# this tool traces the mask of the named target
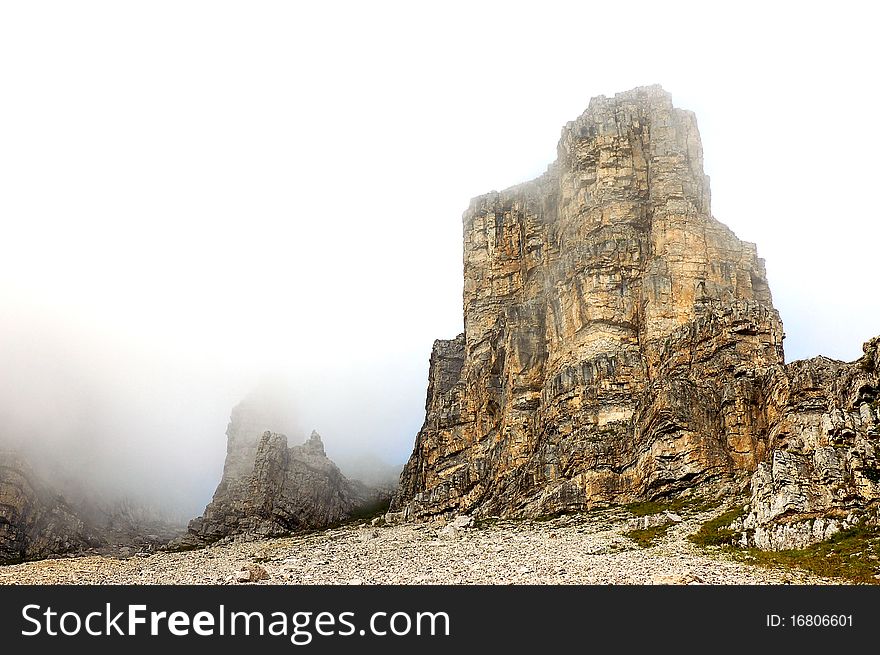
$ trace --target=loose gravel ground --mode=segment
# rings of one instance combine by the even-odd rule
[[[50,560],[0,567],[0,584],[234,584],[239,571],[256,564],[264,568],[269,578],[256,584],[735,584],[835,584],[841,581],[821,578],[798,570],[769,569],[739,562],[720,552],[701,549],[686,538],[721,510],[694,515],[671,527],[665,537],[646,549],[626,537],[628,512],[620,508],[544,521],[488,521],[471,528],[443,531],[441,525],[428,523],[375,527],[369,524],[351,525],[292,537],[255,542],[240,541],[182,553],[160,553],[123,559],[94,556]]]

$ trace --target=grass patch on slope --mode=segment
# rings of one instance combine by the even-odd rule
[[[732,542],[737,533],[729,528],[731,523],[745,514],[744,509],[740,507],[726,512],[711,520],[703,524],[698,532],[688,537],[689,540],[698,545],[703,546],[732,546]]]
[[[673,522],[668,522],[663,524],[643,529],[636,529],[623,533],[623,535],[633,540],[642,548],[646,548],[652,546],[660,539],[666,535],[669,528]]]
[[[777,551],[766,551],[754,548],[738,548],[732,544],[736,533],[729,529],[730,524],[744,513],[742,509],[736,509],[725,513],[703,524],[697,533],[688,537],[692,542],[701,546],[720,547],[739,561],[759,566],[790,569],[797,568],[823,577],[844,579],[850,582],[865,584],[880,584],[880,580],[874,576],[880,575],[880,526],[858,525],[836,533],[828,540],[814,544],[802,549]]]
[[[656,514],[666,511],[677,513],[681,513],[686,511],[697,513],[718,507],[720,501],[709,500],[695,495],[694,497],[678,498],[667,500],[660,500],[636,502],[624,506],[625,509],[635,516],[639,517]]]
[[[758,565],[774,567],[797,567],[821,576],[843,578],[852,582],[864,584],[880,584],[880,580],[874,577],[880,573],[880,527],[859,525],[837,532],[829,540],[817,543],[803,549],[780,551],[765,551],[754,549],[739,551],[739,557],[744,561]]]

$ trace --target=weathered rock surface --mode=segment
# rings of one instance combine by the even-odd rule
[[[62,497],[40,482],[27,464],[18,456],[9,452],[0,452],[0,564],[5,564],[60,555],[71,554],[105,545],[106,541],[90,526],[85,523]]]
[[[820,357],[792,363],[770,380],[767,409],[770,456],[759,464],[752,482],[750,511],[743,521],[743,543],[771,550],[799,548],[823,539],[859,521],[877,521],[876,509],[880,498],[880,337],[864,344],[865,356],[851,364]]]
[[[190,522],[187,535],[173,546],[180,547],[203,545],[234,535],[243,534],[262,537],[277,536],[303,529],[325,528],[387,503],[387,495],[346,478],[326,455],[320,436],[315,431],[303,445],[289,447],[285,435],[266,430],[268,416],[250,402],[245,402],[234,408],[227,432],[227,455],[223,476],[211,502],[202,516]]]
[[[453,341],[437,341],[432,354],[426,420],[403,476],[393,508],[414,517],[450,511],[533,516],[682,491],[698,482],[729,480],[752,472],[767,448],[762,417],[742,411],[758,393],[762,370],[782,363],[782,329],[755,246],[741,241],[710,214],[708,180],[702,171],[702,151],[694,114],[673,107],[669,95],[657,86],[593,100],[582,116],[562,129],[557,161],[536,181],[476,198],[464,214],[464,333]]]
[[[563,128],[556,162],[537,180],[474,199],[464,214],[464,333],[452,340],[436,342],[431,356],[425,421],[391,507],[394,515],[409,518],[451,513],[512,516],[536,516],[699,490],[743,489],[754,472],[755,524],[780,519],[786,513],[821,512],[874,499],[875,379],[855,372],[856,366],[817,360],[784,366],[782,323],[773,305],[763,263],[752,244],[743,242],[711,215],[708,178],[703,173],[701,144],[694,114],[674,107],[668,94],[656,86],[593,99],[584,114]]]
[[[186,552],[160,552],[146,558],[114,559],[97,556],[0,567],[0,584],[239,584],[237,580],[254,584],[380,584],[681,584],[701,581],[707,584],[834,584],[834,579],[821,578],[794,568],[755,566],[732,558],[726,552],[702,550],[686,538],[718,511],[686,516],[653,545],[644,549],[626,535],[628,512],[617,508],[578,515],[570,515],[547,521],[493,521],[460,530],[454,538],[440,538],[439,522],[409,522],[393,526],[375,527],[353,524],[254,543],[238,540],[218,543],[208,548]]]

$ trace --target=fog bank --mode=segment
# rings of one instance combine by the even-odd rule
[[[747,2],[711,11],[705,3],[631,3],[624,7],[570,3],[448,3],[440,10],[410,3],[156,2],[140,4],[88,1],[5,4],[0,12],[0,225],[0,441],[20,443],[55,477],[65,476],[109,494],[129,494],[186,515],[200,514],[221,475],[229,410],[265,381],[288,391],[293,444],[318,429],[330,456],[348,462],[371,456],[395,465],[407,458],[423,417],[428,359],[434,338],[452,338],[462,330],[461,214],[471,197],[534,178],[553,160],[560,127],[580,114],[593,96],[661,82],[678,106],[697,112],[716,215],[742,238],[756,242],[786,327],[788,360],[821,354],[855,360],[863,341],[880,332],[880,303],[874,302],[880,222],[872,193],[880,135],[861,118],[877,106],[873,21],[861,4],[790,8]]]

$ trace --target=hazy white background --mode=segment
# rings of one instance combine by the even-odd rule
[[[388,3],[384,2],[29,2],[0,2],[0,428],[7,437],[44,442],[82,475],[178,504],[198,514],[220,476],[229,408],[266,376],[288,381],[303,431],[321,430],[331,455],[345,448],[372,450],[395,462],[406,458],[422,420],[430,344],[461,332],[461,214],[472,196],[530,179],[552,162],[561,125],[581,114],[591,97],[658,81],[699,118],[716,215],[742,238],[757,242],[786,326],[788,359],[822,354],[854,360],[864,340],[880,332],[877,292],[878,223],[877,20],[867,3],[797,3],[551,2]]]

